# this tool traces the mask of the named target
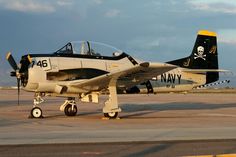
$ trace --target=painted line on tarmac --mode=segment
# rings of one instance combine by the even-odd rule
[[[216,117],[236,117],[236,115],[231,114],[227,114],[215,113],[208,113],[204,114],[198,114],[199,116],[203,116]]]
[[[236,154],[219,154],[217,155],[201,155],[187,156],[182,156],[185,157],[236,157]]]

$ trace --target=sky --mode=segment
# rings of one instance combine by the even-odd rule
[[[236,62],[236,1],[234,0],[141,0],[44,0],[0,0],[0,86],[11,85],[15,83],[15,79],[8,76],[11,70],[11,68],[5,60],[5,55],[10,50],[18,62],[21,56],[27,53],[50,53],[55,51],[70,41],[77,41],[85,40],[101,42],[114,46],[139,59],[149,61],[164,62],[187,56],[191,53],[196,37],[198,31],[204,29],[217,32],[218,38],[218,44],[219,62],[220,68],[229,70],[232,72],[223,75],[222,77],[232,79],[232,85],[236,86],[235,72]]]

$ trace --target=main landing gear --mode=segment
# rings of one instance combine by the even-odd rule
[[[76,104],[75,99],[73,98],[68,98],[68,100],[64,100],[66,101],[61,105],[60,110],[63,111],[64,111],[65,115],[68,116],[74,116],[76,115],[78,110]]]
[[[115,79],[110,81],[108,89],[110,94],[109,93],[109,98],[105,103],[105,105],[103,109],[104,117],[107,118],[112,119],[116,119],[118,117],[118,113],[122,111],[121,110],[118,105],[117,94],[116,86],[116,82],[117,80]]]
[[[107,113],[104,113],[104,117],[107,118],[112,119],[116,119],[118,116],[118,112],[111,112]]]

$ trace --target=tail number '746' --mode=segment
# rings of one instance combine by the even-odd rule
[[[50,70],[51,68],[51,66],[49,58],[45,59],[37,59],[32,61],[32,63],[31,67],[34,68],[32,67],[37,66],[43,68],[45,70]]]

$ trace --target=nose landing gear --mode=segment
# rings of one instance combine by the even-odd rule
[[[33,107],[35,108],[32,108],[31,113],[31,117],[34,118],[42,118],[42,112],[41,108],[37,107]]]
[[[31,113],[29,117],[32,118],[43,118],[43,113],[41,108],[37,106],[40,104],[45,101],[44,100],[43,98],[42,100],[42,93],[35,93],[34,102],[33,102],[34,104],[32,110],[31,108]]]

